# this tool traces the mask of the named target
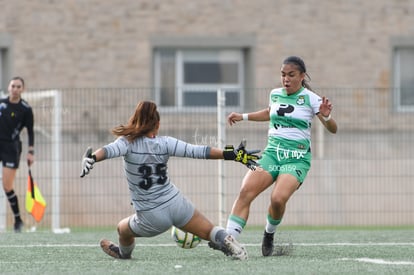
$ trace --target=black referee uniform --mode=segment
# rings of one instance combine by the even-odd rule
[[[20,138],[20,133],[24,127],[27,129],[28,137],[28,146],[34,146],[34,133],[33,129],[34,121],[32,108],[26,101],[22,99],[17,103],[11,103],[8,97],[0,100],[0,160],[3,166],[12,169],[16,169],[19,167],[20,157],[22,150],[22,144]],[[23,223],[21,220],[17,197],[13,190],[5,192],[15,217],[15,231],[19,231]]]

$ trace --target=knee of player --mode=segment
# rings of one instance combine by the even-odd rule
[[[243,204],[250,204],[260,192],[257,187],[253,186],[243,185],[240,190],[237,198],[237,202]]]
[[[289,198],[287,197],[281,196],[277,194],[271,196],[271,204],[272,208],[276,209],[281,208],[285,206]]]

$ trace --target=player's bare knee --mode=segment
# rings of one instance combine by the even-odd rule
[[[279,196],[272,196],[271,199],[271,207],[274,209],[280,209],[285,207],[287,201],[288,200],[284,198]]]
[[[118,223],[117,230],[119,235],[125,235],[127,229],[129,232],[128,223],[125,222],[125,220],[123,220]]]
[[[240,203],[247,204],[249,205],[254,199],[257,196],[256,192],[253,191],[247,188],[243,188],[243,186],[240,191],[239,195],[237,199]]]

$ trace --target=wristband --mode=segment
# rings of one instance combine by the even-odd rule
[[[331,114],[329,114],[328,117],[322,116],[325,122],[329,121],[331,118]]]
[[[28,150],[28,154],[34,155],[34,150],[32,149],[30,150]]]
[[[248,118],[248,113],[243,113],[242,116],[242,120],[246,120],[247,122]]]
[[[234,151],[234,147],[231,145],[226,145],[224,150],[223,151],[223,156],[224,160],[234,160],[236,156],[235,152]]]

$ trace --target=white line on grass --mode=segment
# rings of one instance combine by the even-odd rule
[[[370,242],[366,243],[291,243],[293,244],[285,243],[275,243],[275,245],[285,245],[302,246],[306,247],[307,246],[367,246],[414,246],[414,243],[410,242],[389,242],[387,243],[383,242],[379,243]],[[98,247],[100,244],[72,244],[66,243],[68,244],[24,244],[14,245],[0,244],[0,248],[20,248],[43,247]],[[167,247],[176,246],[174,242],[166,244],[141,244],[137,243],[136,246],[147,247]],[[261,243],[252,243],[244,245],[246,246],[256,247],[261,246]],[[201,246],[207,246],[207,243],[202,243]]]
[[[343,258],[340,260],[351,261],[355,261],[369,263],[387,265],[414,265],[414,262],[408,261],[390,261],[381,259],[369,258]]]
[[[1,248],[26,248],[45,247],[97,247],[100,245],[98,244],[24,244],[20,245],[0,245]]]
[[[414,242],[390,242],[384,243],[386,242],[376,243],[372,242],[364,243],[347,243],[343,242],[345,243],[293,243],[294,246],[414,246]],[[277,245],[277,243],[274,244]],[[283,244],[286,245],[288,244]]]

